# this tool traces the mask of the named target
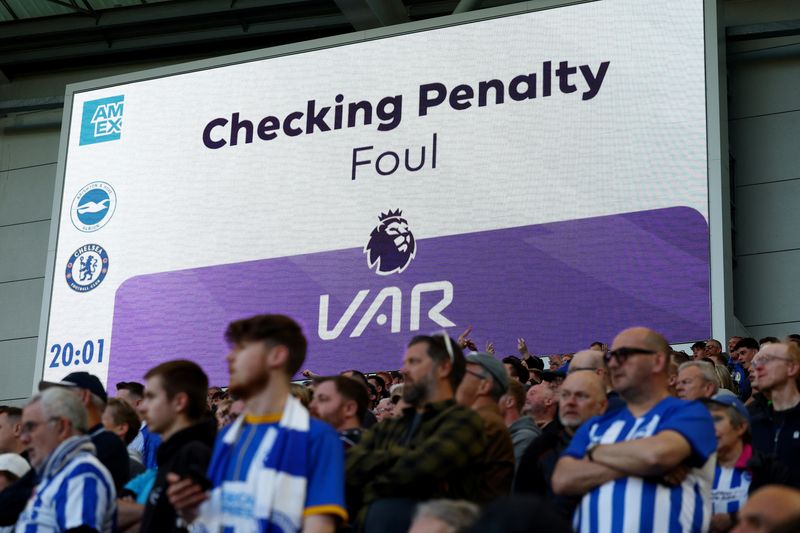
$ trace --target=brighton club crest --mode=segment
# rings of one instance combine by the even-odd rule
[[[416,249],[414,236],[409,229],[407,220],[402,217],[402,210],[390,211],[383,213],[379,216],[379,223],[371,232],[369,241],[363,250],[367,257],[368,266],[380,275],[387,275],[403,272],[415,256]]]

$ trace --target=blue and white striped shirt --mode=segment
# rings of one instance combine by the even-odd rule
[[[94,447],[88,437],[71,437],[63,442],[48,458],[42,469],[40,480],[17,523],[15,531],[19,533],[48,533],[62,531],[83,526],[91,527],[101,533],[110,533],[115,526],[116,502],[116,494],[113,480],[109,472],[94,455]]]
[[[717,465],[715,469],[715,474],[712,492],[714,514],[738,512],[748,498],[748,493],[752,479],[750,472],[743,468],[727,467],[722,467]]]
[[[668,429],[682,435],[691,446],[692,452],[686,464],[692,469],[680,486],[669,487],[654,480],[631,476],[605,483],[584,495],[574,517],[575,530],[582,533],[611,532],[698,532],[707,530],[711,514],[711,494],[717,443],[712,420],[706,408],[698,402],[688,402],[668,396],[642,417],[636,419],[627,407],[590,420],[580,427],[564,454],[582,460],[589,443],[611,444],[650,437]]]

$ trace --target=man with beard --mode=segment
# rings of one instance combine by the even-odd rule
[[[314,395],[309,407],[312,415],[329,424],[336,430],[345,448],[348,449],[359,442],[362,432],[360,421],[367,409],[368,397],[366,389],[356,380],[341,375],[315,379]]]
[[[353,497],[353,507],[360,508],[359,520],[365,531],[406,532],[410,526],[416,504],[420,501],[436,498],[461,499],[474,499],[480,482],[478,478],[487,444],[480,416],[470,409],[456,404],[454,394],[465,373],[465,358],[457,343],[446,336],[418,336],[411,340],[404,356],[402,371],[404,379],[403,399],[410,405],[399,417],[384,421],[363,435],[359,444],[349,450],[347,458],[347,478],[348,498]]]
[[[280,315],[260,315],[230,323],[225,335],[232,348],[227,358],[230,375],[229,393],[245,401],[245,412],[218,434],[206,478],[195,475],[182,478],[174,474],[167,476],[171,484],[166,494],[177,511],[198,531],[276,531],[334,532],[338,518],[346,520],[343,487],[343,447],[335,431],[325,423],[311,418],[299,400],[290,395],[290,378],[299,371],[305,357],[307,343],[299,325],[290,318]],[[203,484],[211,488],[210,494],[206,494]]]

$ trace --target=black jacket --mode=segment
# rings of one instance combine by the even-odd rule
[[[124,486],[128,482],[130,475],[130,466],[128,453],[124,442],[115,434],[105,429],[101,423],[89,429],[88,433],[92,442],[95,446],[97,454],[97,458],[109,471],[113,479],[116,489],[118,495]]]
[[[789,478],[790,474],[786,466],[774,456],[765,454],[757,449],[753,448],[753,455],[748,461],[746,467],[752,474],[752,480],[748,492],[752,494],[761,487],[774,484],[785,485],[789,483]]]
[[[792,408],[784,411],[775,411],[773,405],[766,408],[759,406],[750,408],[752,440],[752,444],[755,449],[766,455],[773,455],[788,468],[789,472],[788,484],[800,489],[800,404]]]
[[[571,441],[571,437],[557,418],[544,428],[541,435],[533,440],[521,457],[515,479],[514,494],[535,494],[552,503],[556,511],[564,517],[570,519],[581,498],[554,495],[552,489],[551,480],[556,464],[562,453],[568,446]]]
[[[37,482],[37,473],[32,467],[24,476],[16,481],[0,492],[0,526],[13,526],[26,506],[29,499]]]
[[[185,530],[176,525],[177,516],[166,495],[167,482],[166,477],[169,472],[175,473],[182,477],[204,476],[210,461],[216,433],[216,425],[214,420],[208,419],[177,432],[161,444],[157,452],[157,460],[158,468],[155,481],[143,513],[140,532],[176,532]]]

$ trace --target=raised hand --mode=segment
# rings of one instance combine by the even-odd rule
[[[525,339],[521,338],[517,338],[518,347],[518,351],[523,357],[524,358],[530,357],[530,355]]]
[[[491,341],[487,341],[486,346],[486,352],[491,354],[494,355],[495,353],[495,349],[493,344]]]
[[[459,346],[463,349],[468,349],[471,351],[477,351],[477,347],[473,341],[468,337],[472,330],[472,326],[468,326],[466,330],[459,336],[457,341]]]
[[[168,485],[167,492],[167,496],[170,503],[184,520],[190,523],[197,517],[199,505],[208,498],[206,491],[196,482],[190,478],[182,478],[174,473],[167,473],[167,479]]]

